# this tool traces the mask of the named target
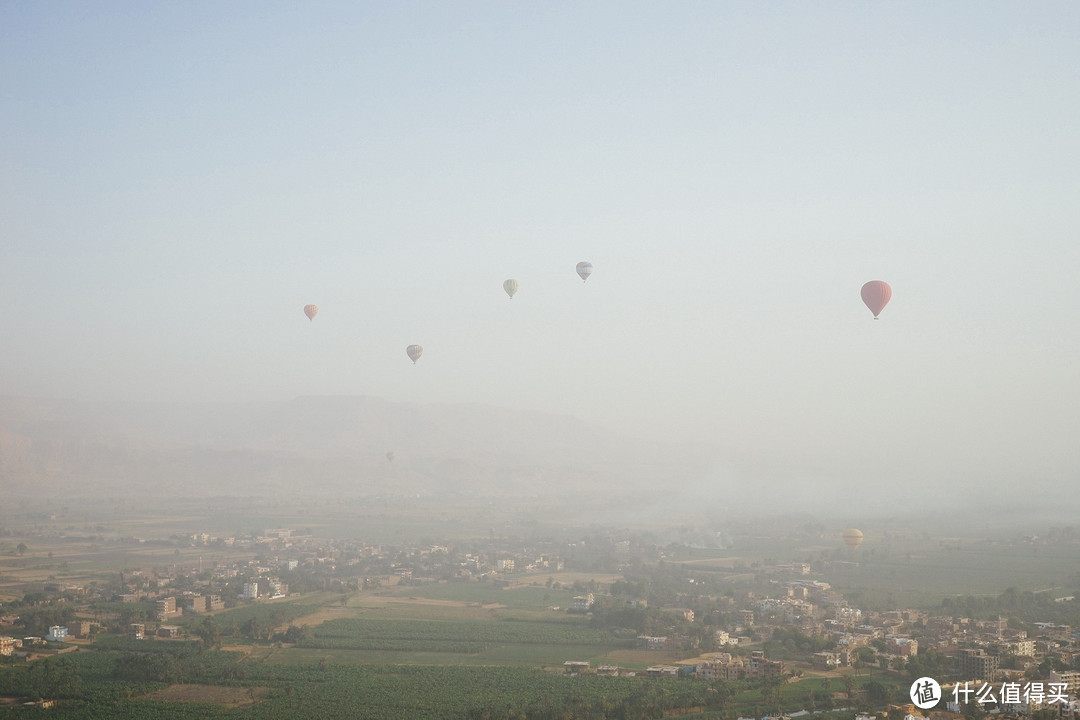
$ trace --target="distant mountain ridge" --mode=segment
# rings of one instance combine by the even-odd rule
[[[447,405],[399,403],[368,396],[318,396],[282,401],[235,403],[93,402],[0,396],[0,485],[12,495],[114,493],[170,495],[215,494],[241,495],[260,494],[477,493],[499,495],[570,493],[584,491],[599,483],[641,487],[672,471],[674,453],[669,447],[620,436],[574,418],[474,404]]]

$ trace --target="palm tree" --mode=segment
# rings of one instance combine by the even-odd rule
[[[782,715],[782,701],[781,690],[788,680],[788,676],[780,674],[766,676],[763,683],[762,694],[763,702],[771,696],[776,701],[777,715]]]

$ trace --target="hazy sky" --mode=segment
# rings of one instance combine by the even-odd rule
[[[716,451],[718,467],[769,464],[810,480],[838,477],[1076,479],[1080,471],[1080,317],[1075,288],[1080,256],[1080,5],[1076,2],[260,2],[7,2],[0,5],[0,394],[88,399],[261,400],[312,394],[367,394],[398,401],[477,402],[572,415],[633,435],[703,443]],[[872,278],[891,282],[894,298],[876,323],[858,293]],[[597,268],[584,285],[573,270],[581,259]],[[415,367],[404,352],[412,342],[426,349]],[[512,302],[500,287],[507,277],[521,282]],[[302,315],[307,302],[321,307],[314,323]]]

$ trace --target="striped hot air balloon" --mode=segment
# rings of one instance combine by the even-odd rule
[[[305,314],[309,320],[313,320],[318,313],[318,306],[314,304],[305,305],[303,309]]]
[[[876,320],[879,314],[884,308],[891,298],[891,288],[889,284],[883,281],[876,280],[865,283],[861,289],[861,296],[863,301],[871,311]]]
[[[519,282],[514,279],[507,279],[503,284],[503,288],[510,298],[512,299],[514,295],[519,289]]]
[[[593,266],[591,262],[583,261],[577,264],[576,269],[577,274],[582,278],[583,282],[585,282],[593,272]]]
[[[415,365],[417,361],[421,356],[423,351],[422,346],[414,344],[407,347],[406,351],[408,356]]]
[[[853,528],[843,531],[842,538],[846,546],[851,550],[855,550],[863,541],[863,534],[860,530]]]

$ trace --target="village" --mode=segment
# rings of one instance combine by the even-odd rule
[[[563,674],[695,678],[707,681],[747,681],[771,688],[807,678],[821,679],[816,691],[804,693],[802,711],[819,712],[848,707],[882,710],[891,705],[903,708],[901,690],[917,678],[930,677],[940,683],[941,709],[959,713],[974,702],[1000,713],[1032,714],[1040,711],[1073,720],[1080,687],[1080,640],[1070,625],[1043,618],[1020,624],[1001,615],[988,618],[910,608],[862,609],[826,581],[828,561],[740,564],[712,573],[684,570],[674,549],[622,537],[601,535],[530,543],[493,536],[471,541],[392,545],[319,537],[299,528],[269,528],[260,532],[221,537],[202,532],[156,540],[78,536],[25,538],[19,550],[5,554],[8,570],[57,559],[37,556],[32,549],[37,543],[59,548],[90,541],[100,546],[173,548],[175,561],[120,568],[91,575],[57,572],[44,582],[23,584],[19,598],[5,602],[0,613],[0,657],[31,662],[90,646],[104,634],[146,640],[190,640],[232,608],[266,606],[265,619],[224,626],[223,632],[237,642],[288,643],[313,629],[294,625],[285,610],[308,595],[339,597],[342,607],[361,598],[396,596],[439,585],[480,588],[486,597],[476,605],[497,604],[503,591],[521,587],[543,589],[548,614],[587,617],[588,627],[612,631],[631,640],[641,662],[622,664],[605,659],[564,658]],[[767,715],[771,703],[762,696],[761,711]]]

